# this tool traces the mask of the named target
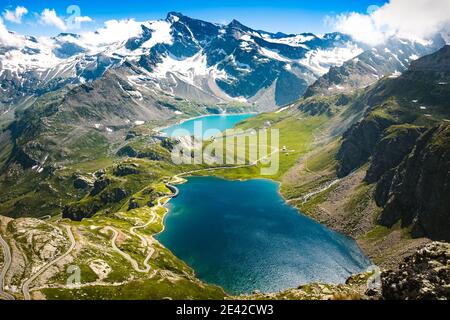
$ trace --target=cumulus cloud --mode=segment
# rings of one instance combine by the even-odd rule
[[[55,10],[46,8],[42,12],[40,16],[40,22],[45,25],[53,26],[61,30],[65,31],[72,28],[79,28],[81,23],[90,22],[94,20],[88,16],[76,16],[67,20],[65,20],[59,16],[57,14]]]
[[[65,30],[68,28],[67,27],[64,20],[57,15],[55,10],[46,8],[42,12],[40,16],[40,22],[45,25],[53,26],[61,30]]]
[[[133,19],[129,19],[125,20],[109,20],[104,23],[104,27],[99,29],[94,32],[86,32],[81,34],[83,41],[90,44],[95,45],[102,45],[111,44],[116,42],[125,40],[136,36],[140,34],[142,30],[141,26],[143,22],[138,22]]]
[[[76,23],[93,22],[93,19],[88,16],[77,16],[79,17],[75,17],[75,19],[74,19]]]
[[[3,14],[4,19],[10,22],[16,23],[19,24],[22,22],[22,17],[28,13],[28,9],[22,6],[17,6],[15,10],[11,11],[12,10],[5,10]]]
[[[377,10],[372,7],[368,14],[362,14],[353,12],[332,17],[327,17],[326,22],[336,30],[353,36],[355,40],[361,41],[373,45],[381,43],[389,37],[394,35],[404,38],[420,41],[425,41],[440,31],[450,32],[450,0],[391,0]]]
[[[3,20],[4,19],[0,18],[0,46],[5,46],[18,47],[22,45],[23,43],[22,39],[15,34],[11,32],[9,32],[4,24]]]

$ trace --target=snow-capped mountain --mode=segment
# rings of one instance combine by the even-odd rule
[[[414,42],[396,38],[391,38],[381,45],[369,49],[356,57],[349,60],[340,66],[334,66],[330,68],[329,72],[320,77],[314,84],[309,87],[305,95],[307,97],[319,94],[322,95],[328,95],[350,91],[368,86],[376,82],[384,76],[396,77],[409,68],[410,64],[421,57],[432,53],[445,45],[445,41],[442,36],[438,35],[429,43]]]
[[[21,102],[33,96],[57,89],[69,83],[81,83],[94,80],[112,66],[140,68],[142,75],[130,79],[130,84],[138,83],[148,85],[152,84],[156,89],[186,98],[205,99],[211,101],[233,101],[264,102],[269,108],[287,103],[299,97],[309,85],[332,66],[338,65],[362,52],[363,48],[348,37],[337,33],[319,37],[312,34],[288,35],[280,33],[276,34],[253,30],[235,21],[227,25],[214,24],[190,18],[178,13],[169,13],[165,20],[141,23],[138,28],[136,21],[122,39],[104,39],[101,29],[94,33],[80,35],[64,33],[52,38],[38,38],[16,35],[17,45],[1,45],[0,54],[2,64],[0,72],[1,89],[1,102],[5,105]],[[290,84],[288,90],[284,90],[286,82]]]
[[[1,83],[0,98],[0,115],[9,113],[11,105],[25,107],[33,102],[36,97],[71,84],[83,84],[103,77],[107,70],[114,68],[114,73],[136,97],[151,92],[208,103],[235,101],[253,104],[260,110],[269,110],[296,100],[306,91],[307,87],[334,67],[339,67],[370,48],[354,41],[348,36],[336,33],[319,36],[309,33],[294,35],[253,30],[234,20],[228,25],[215,24],[190,18],[179,13],[172,12],[163,20],[140,23],[133,20],[125,21],[125,26],[116,21],[97,31],[78,35],[65,33],[52,38],[37,38],[11,34],[15,41],[0,46],[0,79]],[[423,50],[415,52],[414,48],[408,52],[408,56],[423,55]]]

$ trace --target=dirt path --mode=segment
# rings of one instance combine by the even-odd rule
[[[111,245],[114,251],[118,253],[129,262],[132,266],[134,270],[140,273],[147,273],[151,270],[151,266],[148,263],[148,262],[153,254],[155,249],[151,248],[150,249],[149,253],[147,256],[144,261],[144,264],[145,268],[143,269],[140,268],[136,260],[134,259],[128,254],[123,251],[117,247],[116,243],[119,232],[115,229],[109,226],[104,228],[104,230],[112,232],[113,236],[111,239]],[[147,240],[145,240],[146,245],[147,244]],[[139,235],[138,236],[142,239]]]
[[[181,173],[174,176],[175,179],[179,178],[183,176],[189,175],[200,172],[209,172],[219,170],[227,170],[243,168],[255,166],[260,162],[274,154],[280,151],[279,150],[279,149],[272,147],[271,146],[272,151],[271,153],[258,159],[252,163],[235,166],[226,166],[209,168],[193,170],[191,171]]]
[[[23,283],[22,290],[24,297],[25,300],[30,300],[31,298],[29,291],[30,291],[30,286],[32,282],[36,279],[47,269],[62,260],[70,254],[75,247],[76,246],[76,242],[70,227],[69,226],[65,226],[68,235],[70,240],[71,244],[69,248],[64,254],[49,262],[42,267],[27,280]]]
[[[0,236],[0,244],[3,248],[4,261],[4,265],[1,273],[0,274],[0,297],[2,297],[7,300],[15,300],[13,296],[4,291],[5,277],[10,267],[11,263],[11,251],[9,246],[7,242],[3,239],[1,235]]]
[[[324,186],[320,188],[301,197],[287,200],[288,204],[289,203],[297,201],[303,201],[302,204],[304,204],[311,198],[329,189],[341,181],[341,179],[337,179],[328,183]]]

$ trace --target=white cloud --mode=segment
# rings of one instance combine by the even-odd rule
[[[91,22],[94,20],[88,16],[75,16],[72,21],[71,19],[65,20],[57,15],[56,11],[54,9],[50,9],[46,8],[42,12],[40,16],[40,22],[45,25],[53,26],[59,29],[64,31],[70,29],[76,28],[76,29],[80,28],[80,23]]]
[[[384,40],[386,36],[382,31],[380,31],[374,23],[373,19],[368,15],[353,12],[348,14],[342,14],[335,17],[327,17],[327,23],[332,25],[337,31],[350,35],[357,41],[363,42],[371,44],[378,44]]]
[[[404,38],[423,41],[442,31],[450,32],[450,0],[391,0],[377,10],[370,10],[368,14],[353,13],[343,14],[333,17],[328,17],[325,21],[333,26],[335,30],[351,35],[357,40],[373,45],[381,43],[388,37],[394,35]]]
[[[64,20],[57,15],[55,10],[46,8],[42,12],[40,18],[40,22],[45,25],[53,26],[61,30],[65,30],[68,28],[67,27]]]
[[[5,10],[5,11],[3,14],[4,19],[10,22],[16,23],[19,24],[22,22],[22,17],[28,13],[28,9],[22,6],[17,6],[15,10],[13,11],[9,10]]]
[[[94,32],[87,32],[81,34],[83,41],[88,44],[96,46],[101,45],[111,44],[119,41],[123,41],[132,37],[134,37],[140,34],[142,30],[141,26],[143,22],[138,22],[133,19],[126,20],[110,20],[105,22],[103,27]]]
[[[23,44],[23,40],[15,34],[8,31],[6,27],[3,22],[3,18],[0,18],[0,46],[6,46],[19,47]]]
[[[91,22],[94,20],[88,16],[77,16],[79,17],[75,17],[75,22],[78,23]]]

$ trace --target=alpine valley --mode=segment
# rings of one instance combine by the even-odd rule
[[[106,28],[118,28],[113,21],[94,32],[60,34],[54,37],[33,37],[11,32],[0,48],[0,299],[320,299],[450,299],[450,92],[450,46],[445,43],[449,35],[439,33],[425,42],[392,36],[380,45],[372,46],[341,33],[317,35],[310,33],[294,34],[274,33],[251,29],[235,20],[228,24],[217,24],[195,19],[172,11],[164,20],[140,22],[128,19],[125,31],[112,38],[107,36]],[[267,177],[280,184],[280,193],[288,204],[334,235],[339,243],[353,240],[376,267],[349,275],[347,280],[333,283],[292,283],[292,288],[277,292],[254,291],[237,294],[199,278],[193,268],[158,241],[164,232],[168,209],[164,205],[179,192],[176,185],[189,175],[252,181]],[[208,115],[251,114],[235,126],[239,129],[278,129],[280,133],[279,171],[271,176],[261,176],[262,160],[246,166],[227,166],[200,164],[175,164],[171,158],[172,149],[187,142],[183,137],[166,137],[161,130],[191,118]],[[368,286],[378,275],[379,287]],[[211,141],[200,141],[204,149]]]

